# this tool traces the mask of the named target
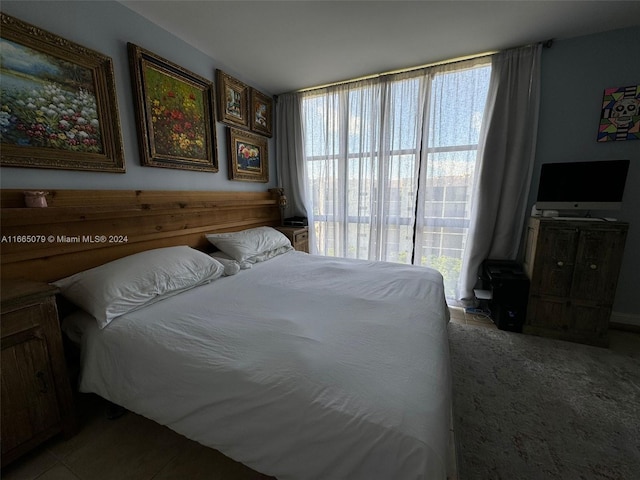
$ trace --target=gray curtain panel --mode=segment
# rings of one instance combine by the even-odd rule
[[[464,254],[459,289],[461,303],[472,300],[479,266],[485,258],[515,260],[518,254],[526,212],[527,202],[535,153],[539,107],[541,43],[497,53],[492,60],[492,73],[479,147],[478,171],[472,204],[468,241]]]
[[[278,181],[278,185],[284,189],[288,202],[285,212],[285,217],[294,216],[300,216],[309,217],[305,205],[305,193],[303,137],[300,107],[300,96],[296,93],[291,93],[278,96],[276,104],[276,150]]]

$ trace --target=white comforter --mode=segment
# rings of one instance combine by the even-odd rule
[[[387,263],[346,260],[290,252],[232,276],[219,279],[118,318],[102,331],[92,321],[82,338],[83,362],[80,390],[97,394],[221,452],[261,472],[285,480],[381,480],[442,479],[446,477],[451,393],[451,381],[446,326],[448,318],[441,275],[432,269]]]

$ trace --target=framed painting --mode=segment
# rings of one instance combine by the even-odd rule
[[[250,113],[250,126],[252,131],[270,137],[272,136],[273,112],[273,99],[270,97],[252,88],[251,90]]]
[[[143,166],[214,172],[218,172],[217,143],[214,114],[215,110],[215,96],[212,82],[148,51],[129,42],[128,46],[141,162]]]
[[[228,143],[230,151],[229,154],[229,179],[234,180],[257,182],[268,182],[268,142],[267,138],[238,129],[233,128],[229,128],[229,139]]]
[[[630,85],[632,86],[608,88],[604,90],[601,116],[599,125],[597,141],[600,142],[640,139],[640,85]]]
[[[248,103],[249,87],[233,77],[220,70],[216,70],[216,77],[218,97],[218,120],[229,125],[245,128],[249,128],[248,109]]]
[[[0,12],[0,68],[2,72],[2,93],[0,101],[0,166],[99,171],[125,173],[125,163],[112,62],[111,58],[8,15]]]

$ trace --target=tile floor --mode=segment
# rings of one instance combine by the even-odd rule
[[[266,480],[271,478],[256,472],[216,451],[192,441],[154,422],[129,412],[114,421],[106,418],[108,403],[95,395],[79,394],[76,402],[80,426],[79,432],[70,439],[54,438],[2,470],[1,475],[3,480],[219,480]],[[451,321],[492,328],[496,328],[491,320],[477,315],[466,315],[463,310],[451,308]]]
[[[107,418],[108,403],[99,397],[91,394],[78,394],[76,404],[79,414],[80,429],[77,434],[69,439],[55,438],[3,469],[1,476],[3,480],[165,480],[173,479],[206,480],[265,480],[271,478],[260,474],[239,463],[235,462],[216,451],[205,447],[141,416],[128,412],[113,421]]]

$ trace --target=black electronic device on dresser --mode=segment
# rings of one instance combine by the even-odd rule
[[[284,219],[283,222],[283,226],[300,227],[304,226],[308,226],[308,221],[307,217],[295,216],[293,217],[289,217]]]
[[[502,330],[521,332],[526,318],[526,311],[529,293],[529,280],[522,267],[518,262],[506,260],[494,260],[488,259],[483,262],[481,276],[483,289],[491,291],[491,298],[488,302],[488,306],[491,312],[491,317],[498,328]]]

